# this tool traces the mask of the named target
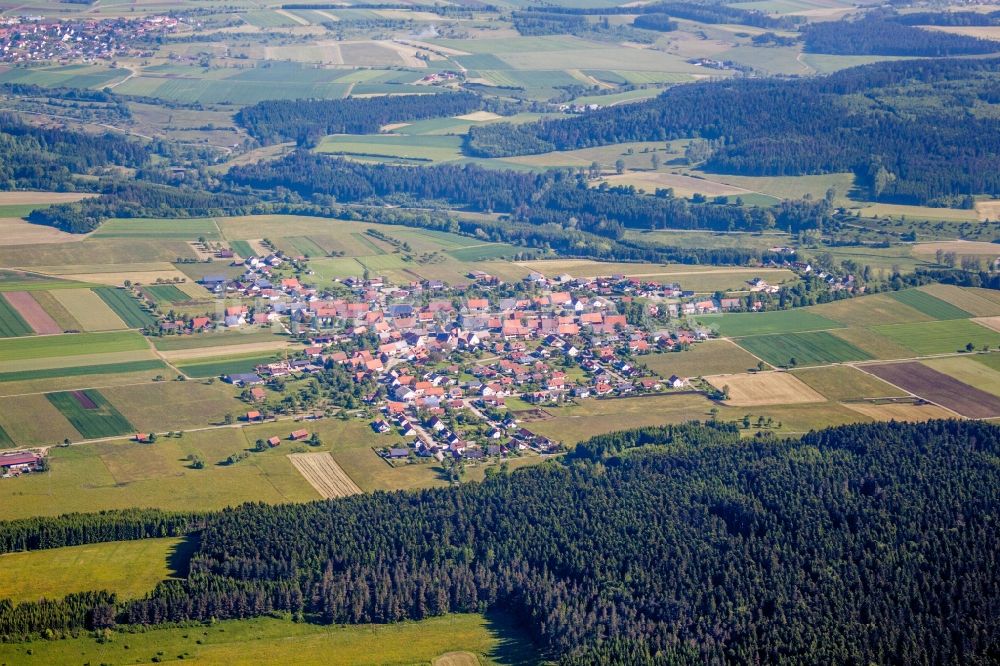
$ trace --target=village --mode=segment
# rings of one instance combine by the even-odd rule
[[[139,18],[52,20],[41,17],[27,16],[0,19],[0,61],[16,63],[66,61],[86,62],[111,59],[129,55],[142,55],[142,51],[137,44],[146,36],[150,37],[172,31],[178,26],[178,20],[167,16],[151,16]]]
[[[470,271],[467,285],[449,285],[432,279],[397,285],[377,276],[346,278],[327,287],[311,286],[307,259],[275,253],[243,259],[222,248],[215,258],[230,260],[244,271],[236,278],[207,273],[198,281],[222,303],[216,313],[160,322],[160,335],[199,335],[270,328],[293,337],[304,345],[290,356],[222,377],[241,390],[252,407],[241,419],[251,423],[274,419],[282,408],[271,399],[293,382],[339,369],[357,387],[366,387],[359,404],[378,416],[369,424],[376,433],[398,432],[407,446],[386,446],[380,453],[390,460],[499,458],[528,451],[545,455],[563,450],[562,443],[536,434],[512,414],[541,414],[545,406],[583,400],[620,398],[683,391],[714,391],[710,385],[693,385],[690,378],[675,375],[661,378],[642,366],[642,356],[652,352],[679,351],[714,335],[710,328],[698,324],[692,317],[732,311],[762,309],[761,294],[773,295],[780,289],[757,277],[748,281],[744,295],[706,297],[673,284],[614,275],[588,278],[534,272],[511,284],[483,271]],[[288,438],[291,442],[309,438],[309,430],[296,430]],[[309,417],[331,415],[329,405]],[[266,442],[271,447],[281,445],[279,437]]]

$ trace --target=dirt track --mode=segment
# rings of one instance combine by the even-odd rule
[[[288,456],[294,466],[323,498],[336,498],[362,493],[361,489],[348,476],[327,451],[322,453],[295,453]]]

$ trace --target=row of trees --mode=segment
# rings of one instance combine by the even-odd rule
[[[906,660],[935,663],[988,662],[999,641],[996,507],[1000,501],[1000,475],[994,461],[1000,452],[1000,428],[980,422],[939,421],[920,424],[879,423],[840,427],[782,441],[766,435],[741,443],[736,426],[678,426],[612,433],[585,442],[565,465],[549,464],[447,489],[377,494],[299,505],[246,505],[207,516],[187,579],[164,582],[144,599],[126,602],[96,595],[52,604],[0,605],[0,633],[17,636],[47,627],[100,626],[248,617],[281,609],[327,623],[393,622],[453,612],[503,608],[523,619],[544,655],[564,663],[789,662],[856,663]]]

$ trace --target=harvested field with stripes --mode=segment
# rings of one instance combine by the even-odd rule
[[[956,379],[918,362],[906,362],[877,365],[867,365],[863,367],[865,371],[931,402],[935,403],[969,418],[990,418],[1000,416],[1000,398],[963,383]]]
[[[362,491],[337,463],[329,452],[320,453],[295,453],[288,456],[294,466],[323,498],[329,498],[344,497],[355,494],[360,494]]]
[[[827,402],[825,397],[791,374],[782,372],[760,372],[762,373],[746,374],[720,375],[706,378],[709,383],[721,390],[728,387],[730,397],[725,404],[736,407],[819,402]]]
[[[59,325],[45,310],[34,297],[32,293],[21,291],[5,292],[3,297],[13,306],[28,325],[38,334],[56,334],[64,331]]]

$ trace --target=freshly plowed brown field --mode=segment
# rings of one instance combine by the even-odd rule
[[[927,400],[952,410],[968,418],[988,418],[1000,416],[1000,398],[986,392],[963,383],[954,378],[933,369],[919,362],[907,362],[878,365],[864,365],[863,370]]]
[[[295,453],[288,456],[292,463],[296,468],[322,497],[329,498],[344,497],[355,494],[359,494],[363,491],[348,476],[328,452],[321,453]]]

